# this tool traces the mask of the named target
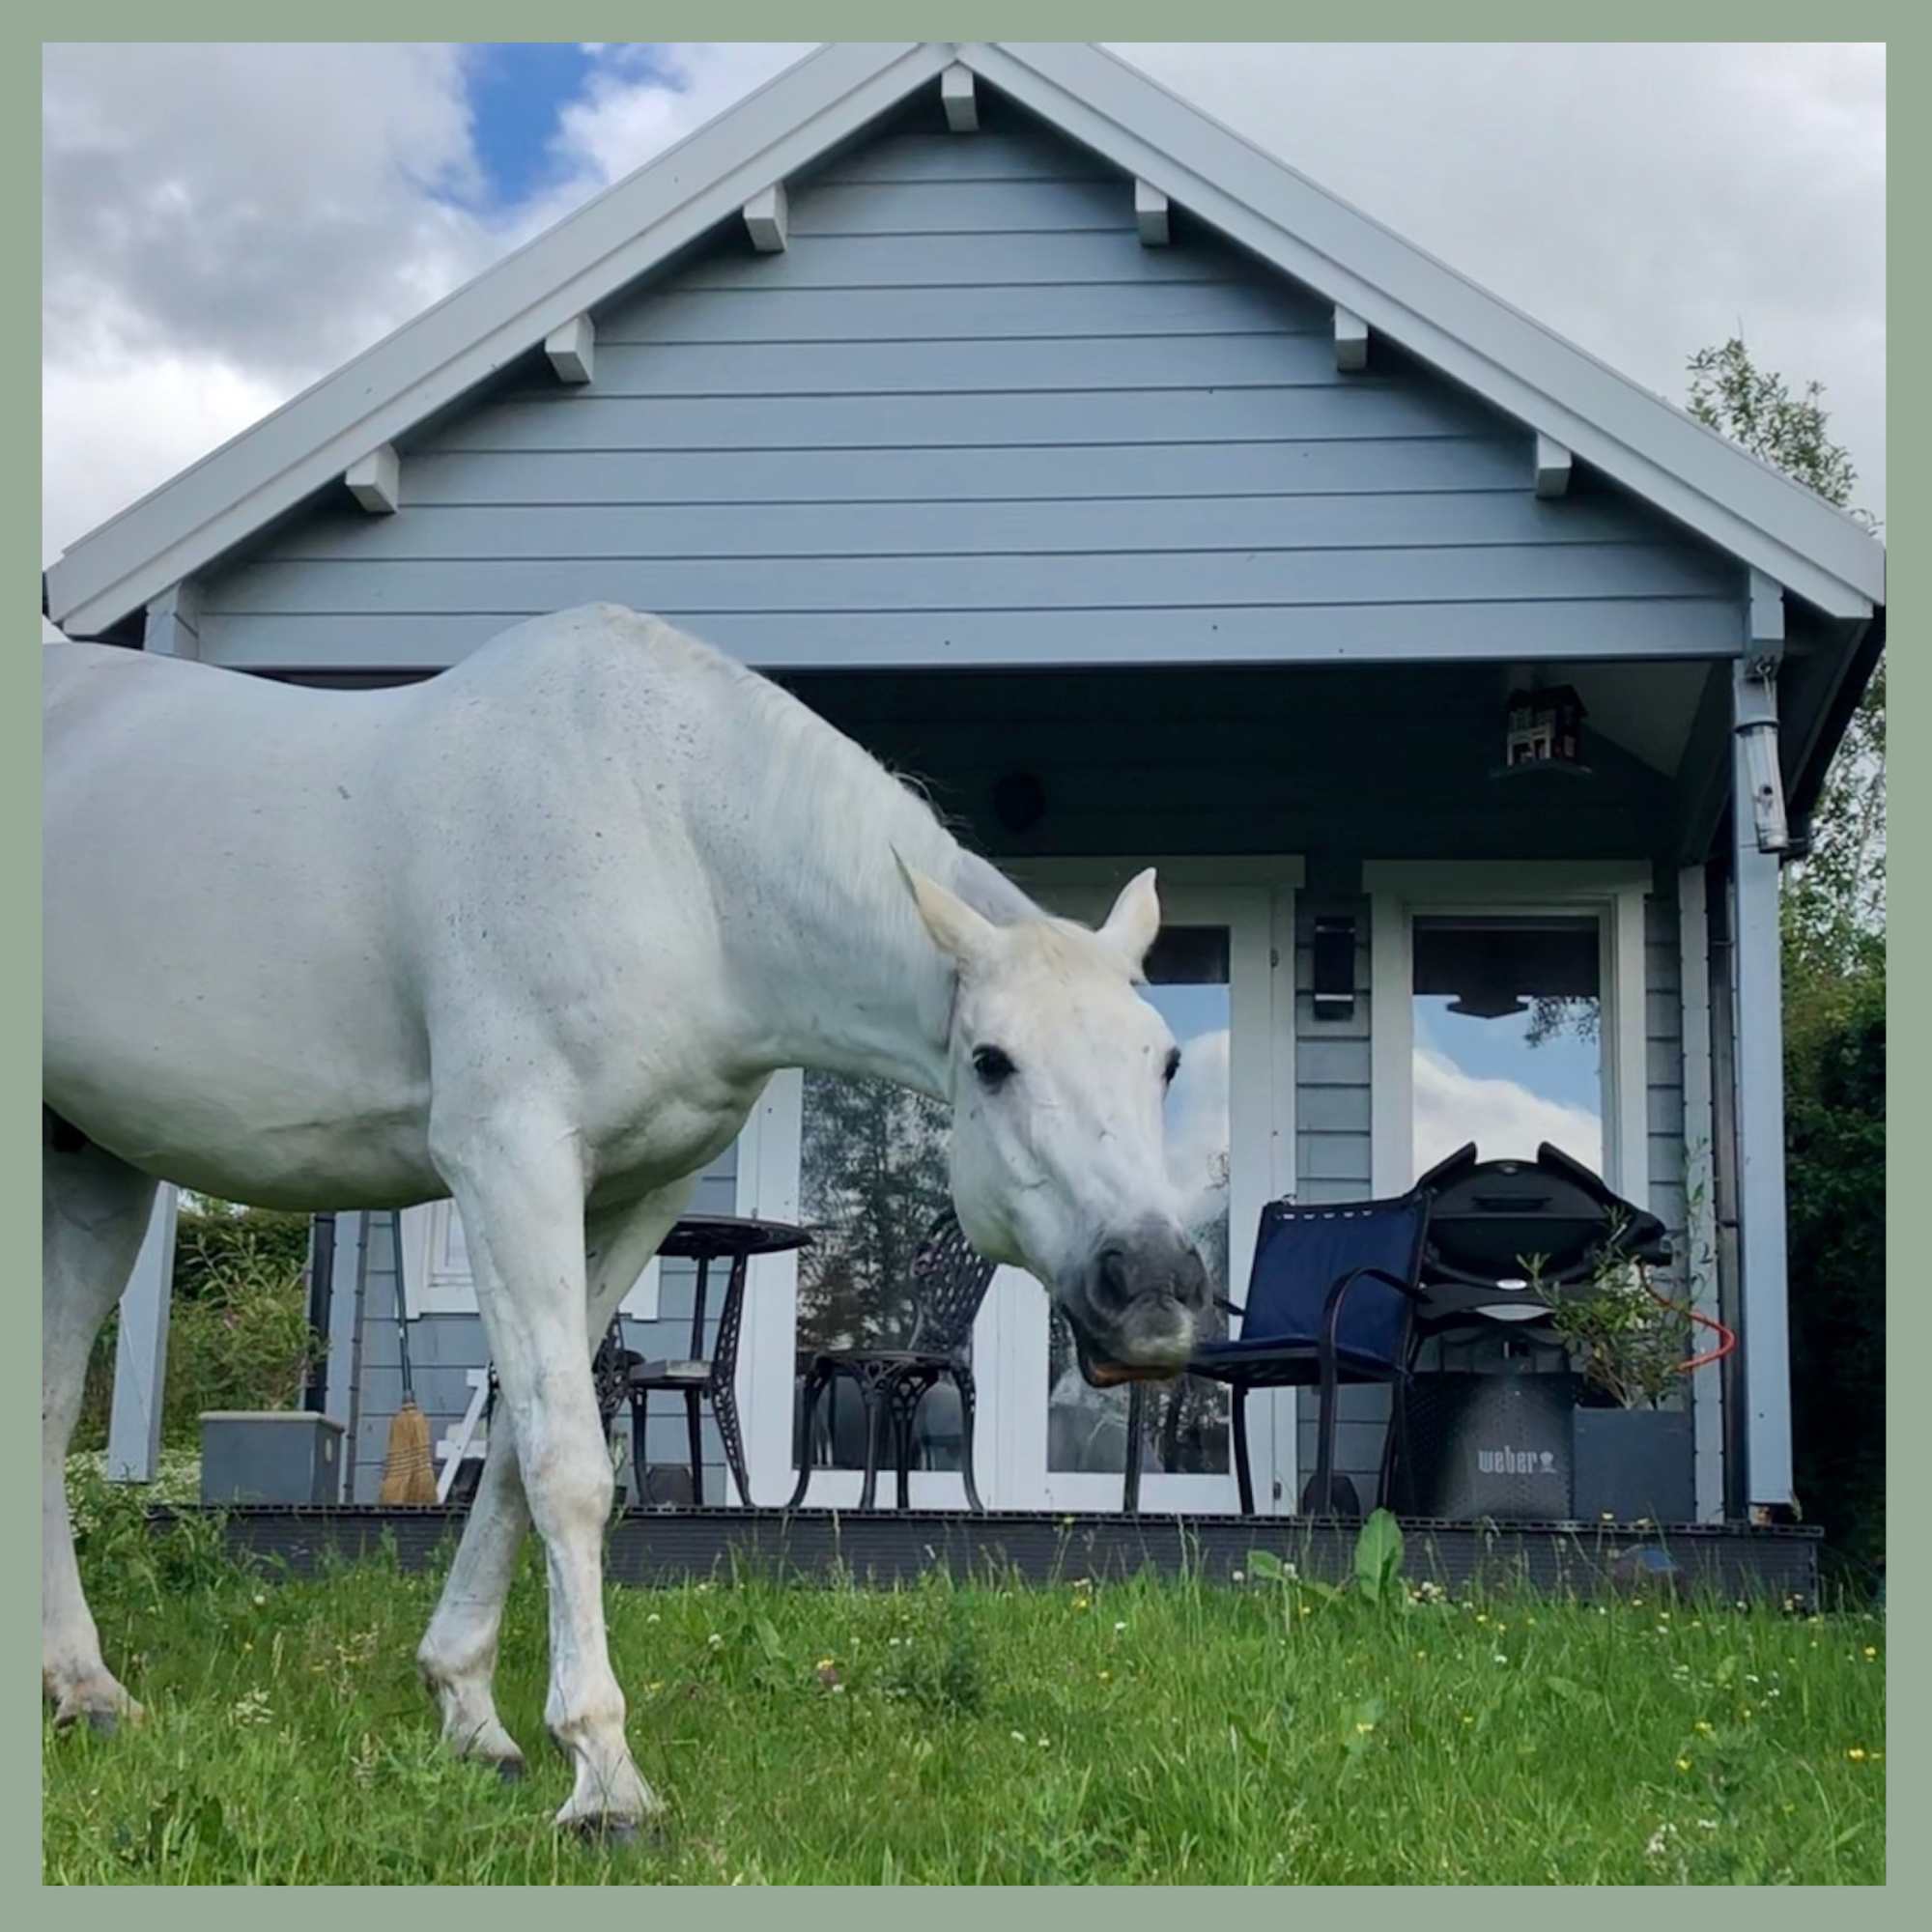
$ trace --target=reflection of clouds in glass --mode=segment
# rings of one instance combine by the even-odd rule
[[[1166,1105],[1166,1161],[1170,1177],[1186,1199],[1195,1197],[1208,1187],[1225,1191],[1229,1130],[1230,1032],[1224,1028],[1190,1038],[1183,1043],[1180,1067],[1170,1089]]]
[[[1166,1109],[1166,1158],[1168,1173],[1180,1196],[1182,1223],[1199,1243],[1216,1293],[1225,1293],[1230,1126],[1230,1032],[1225,1026],[1183,1041],[1181,1065],[1169,1092]]]
[[[1470,1075],[1445,1054],[1418,1047],[1413,1064],[1415,1168],[1419,1174],[1473,1140],[1483,1158],[1534,1158],[1538,1144],[1548,1141],[1597,1172],[1602,1168],[1602,1122],[1596,1111],[1541,1096],[1515,1080]]]

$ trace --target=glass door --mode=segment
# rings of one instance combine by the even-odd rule
[[[889,1084],[793,1071],[776,1075],[748,1125],[741,1151],[739,1211],[802,1222],[814,1232],[812,1248],[757,1262],[747,1308],[740,1392],[754,1493],[762,1505],[783,1500],[797,1472],[800,1377],[814,1350],[901,1344],[915,1316],[910,1262],[934,1216],[949,1203],[946,1109]],[[1150,958],[1144,995],[1161,1009],[1183,1050],[1168,1107],[1169,1151],[1219,1294],[1242,1299],[1261,1204],[1293,1181],[1276,1131],[1274,1089],[1292,1089],[1292,1070],[1271,1016],[1291,1026],[1293,995],[1276,991],[1270,923],[1292,933],[1292,895],[1263,886],[1190,886],[1162,882],[1163,931]],[[1126,1393],[1088,1390],[1073,1363],[1070,1339],[1039,1285],[1020,1269],[999,1270],[972,1333],[969,1357],[979,1389],[974,1475],[989,1508],[1119,1510],[1124,1470]],[[1141,1506],[1148,1511],[1228,1511],[1237,1508],[1226,1391],[1208,1383],[1151,1384]],[[849,1380],[822,1399],[812,1435],[808,1508],[856,1508],[865,1452],[863,1405]],[[915,1508],[963,1508],[961,1409],[955,1390],[944,1383],[925,1396],[917,1419],[909,1498]],[[1274,1476],[1293,1495],[1292,1395],[1249,1404],[1250,1450],[1264,1509]],[[1131,868],[1092,884],[1021,878],[1043,905],[1092,923],[1103,919]],[[892,1507],[895,1487],[888,1439],[876,1500]],[[1285,945],[1284,978],[1293,972],[1293,944]]]
[[[1472,1141],[1482,1159],[1535,1159],[1539,1144],[1548,1141],[1596,1173],[1605,1169],[1604,1095],[1603,934],[1595,913],[1442,913],[1417,914],[1412,921],[1412,1179]]]
[[[1272,1191],[1270,895],[1264,888],[1163,886],[1163,928],[1147,961],[1143,996],[1161,1012],[1181,1049],[1181,1065],[1167,1099],[1167,1159],[1209,1271],[1211,1293],[1239,1301],[1245,1285],[1259,1209]],[[1131,1390],[1090,1388],[1079,1373],[1069,1327],[1035,1282],[1014,1270],[1002,1270],[989,1300],[998,1330],[998,1371],[993,1379],[1001,1427],[1000,1500],[1008,1507],[1118,1511],[1122,1505]],[[1144,1385],[1141,1506],[1145,1511],[1235,1511],[1230,1396],[1221,1383],[1183,1378]],[[1264,1496],[1275,1459],[1274,1402],[1264,1398],[1249,1406],[1250,1451]],[[1112,891],[1062,886],[1036,889],[1051,909],[1091,923],[1106,916]],[[1210,1332],[1225,1336],[1230,1319],[1216,1307]]]

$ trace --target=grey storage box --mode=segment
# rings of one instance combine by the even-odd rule
[[[1687,1524],[1695,1520],[1694,1434],[1690,1411],[1583,1407],[1575,1416],[1576,1516],[1587,1523],[1607,1518],[1621,1523]]]
[[[343,1424],[306,1409],[287,1411],[209,1411],[200,1416],[202,1450],[200,1495],[204,1504],[254,1503],[328,1504],[340,1501]]]

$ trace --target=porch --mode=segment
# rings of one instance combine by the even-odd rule
[[[1776,1111],[1776,855],[1759,851],[1755,810],[1730,809],[1746,767],[1736,722],[1754,693],[1737,659],[1550,657],[1539,661],[790,674],[797,696],[927,790],[937,808],[1052,910],[1093,921],[1133,869],[1156,862],[1166,924],[1146,989],[1184,1044],[1170,1137],[1195,1189],[1219,1292],[1240,1298],[1262,1203],[1288,1195],[1314,1206],[1400,1193],[1453,1146],[1525,1157],[1549,1137],[1672,1231],[1672,1289],[1742,1336],[1738,1353],[1685,1379],[1697,1526],[1762,1521],[1789,1499],[1789,1435]],[[799,1351],[890,1337],[916,1238],[944,1196],[943,1120],[912,1096],[795,1070],[776,1076],[736,1145],[703,1176],[694,1208],[811,1225],[814,1250],[753,1263],[737,1384],[754,1498],[767,1503],[791,1492]],[[373,1503],[400,1382],[395,1277],[403,1262],[418,1400],[452,1448],[487,1359],[459,1220],[445,1202],[388,1217],[344,1211],[320,1226],[312,1307],[330,1349],[311,1402],[345,1427],[344,1504]],[[1002,1523],[1116,1520],[1126,1453],[1125,1396],[1086,1390],[1037,1283],[1001,1270],[972,1336],[981,1405],[977,1481]],[[1149,1434],[1182,1450],[1144,1462],[1143,1509],[1209,1528],[1237,1512],[1228,1405],[1187,1385],[1187,1428]],[[1264,1518],[1291,1523],[1314,1460],[1314,1402],[1281,1390],[1249,1405],[1248,1444]],[[1511,692],[1563,688],[1583,702],[1582,770],[1509,771],[1505,739]],[[783,1540],[807,1552],[856,1518],[864,1442],[835,1406],[816,1444],[810,1503]],[[686,1353],[692,1270],[668,1261],[650,1267],[622,1306],[626,1345],[648,1356]],[[911,1491],[916,1515],[963,1508],[957,1421],[943,1389],[926,1398]],[[135,1475],[158,1403],[138,1315],[125,1325],[114,1462]],[[654,1514],[642,1546],[711,1561],[774,1534],[768,1511],[727,1510],[686,1533]],[[1370,1497],[1386,1432],[1385,1391],[1345,1389],[1338,1469]],[[667,1412],[643,1453],[654,1502],[687,1498],[683,1418]],[[718,1437],[705,1424],[705,1495],[729,1494]],[[1425,1367],[1496,1368],[1508,1344],[1492,1346]],[[1568,1548],[1575,1529],[1521,1529],[1536,1549]]]
[[[1036,1585],[1122,1577],[1144,1569],[1226,1582],[1245,1580],[1254,1551],[1273,1555],[1304,1577],[1340,1583],[1350,1573],[1358,1524],[1306,1519],[994,1511],[981,1516],[948,1510],[852,1512],[720,1509],[631,1510],[614,1520],[605,1547],[608,1578],[633,1587],[663,1587],[753,1572],[818,1585],[842,1578],[881,1586],[908,1583],[930,1572]],[[1737,1524],[1660,1526],[1449,1522],[1405,1519],[1405,1573],[1410,1583],[1432,1582],[1451,1593],[1519,1587],[1583,1596],[1609,1590],[1663,1596],[1675,1591],[1734,1601],[1814,1603],[1820,1535],[1815,1529]],[[303,1576],[325,1561],[373,1556],[389,1549],[405,1570],[420,1570],[446,1558],[463,1524],[461,1509],[291,1508],[258,1505],[229,1510],[224,1528],[230,1552],[275,1560]]]

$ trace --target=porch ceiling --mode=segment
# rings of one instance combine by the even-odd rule
[[[1680,812],[1678,776],[1709,673],[1704,664],[1548,667],[1546,682],[1573,682],[1588,706],[1584,752],[1591,773],[1500,778],[1505,694],[1538,667],[1487,665],[1022,672],[811,673],[784,680],[810,706],[926,789],[980,848],[1000,855],[1293,853],[1356,856],[1539,858],[1644,856],[1668,851]]]

